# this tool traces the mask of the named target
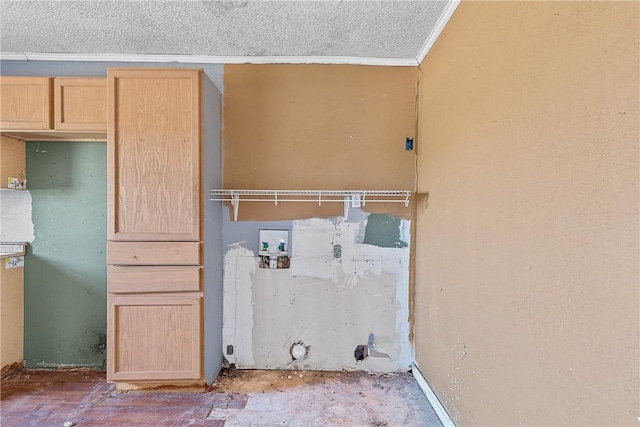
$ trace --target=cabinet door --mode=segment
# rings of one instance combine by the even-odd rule
[[[12,77],[2,76],[0,80],[0,130],[46,130],[51,128],[51,79],[44,77]]]
[[[109,381],[202,380],[201,331],[201,298],[199,293],[157,296],[153,294],[121,295],[108,294],[108,354],[107,373]]]
[[[56,130],[67,131],[97,131],[106,132],[107,102],[107,86],[105,78],[54,78],[54,125]]]
[[[109,108],[108,140],[109,202],[109,240],[148,241],[200,241],[200,122],[201,70],[109,69],[108,74]]]

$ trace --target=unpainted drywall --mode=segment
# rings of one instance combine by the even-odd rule
[[[405,138],[415,136],[415,118],[417,69],[409,67],[383,67],[323,65],[242,65],[225,65],[224,128],[224,187],[232,189],[332,189],[339,190],[358,189],[413,190],[415,185],[415,151],[405,151]],[[239,219],[274,220],[335,216],[341,214],[342,206],[323,204],[322,211],[315,203],[295,204],[289,203],[279,208],[270,203],[240,204]],[[410,211],[401,204],[366,205],[370,208],[408,218]]]
[[[11,179],[19,180],[20,186],[26,178],[26,168],[25,145],[24,141],[17,139],[8,137],[4,135],[0,135],[0,188],[9,188],[8,181]],[[10,188],[16,188],[15,186]]]
[[[326,219],[293,220],[291,234],[291,269],[261,269],[255,251],[259,242],[239,242],[228,247],[225,255],[224,278],[224,311],[223,349],[228,360],[240,368],[268,369],[359,370],[390,372],[407,369],[413,359],[409,338],[408,310],[409,247],[388,247],[365,244],[368,215],[358,210],[351,213],[348,219],[341,217]],[[374,334],[377,354],[359,362],[354,357],[355,346],[367,344],[370,333]],[[299,340],[309,347],[308,358],[294,363],[289,349]],[[404,243],[409,240],[408,221],[399,219],[393,223]],[[341,258],[334,258],[334,245],[341,245]],[[233,346],[233,355],[227,352],[228,345]]]
[[[415,329],[416,361],[454,420],[461,425],[637,425],[639,417],[639,193],[639,42],[640,4],[636,2],[462,2],[422,65],[420,79],[418,188],[422,194],[417,205]]]
[[[104,367],[106,339],[106,168],[106,144],[95,142],[27,142],[27,174],[33,199],[33,220],[35,227],[35,239],[27,248],[25,259],[25,360],[29,367],[47,367],[63,365],[84,365]]]
[[[2,189],[0,192],[0,242],[26,242],[31,243],[34,239],[34,225],[32,221],[32,196],[29,190],[10,190]]]

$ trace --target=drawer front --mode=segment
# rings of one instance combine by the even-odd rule
[[[169,266],[184,266],[189,265],[196,266],[200,265],[200,252],[201,246],[200,242],[129,242],[109,241],[107,247],[107,264],[112,265],[143,265],[152,266],[156,265]]]
[[[108,278],[108,293],[146,293],[161,292],[197,292],[201,291],[202,275],[202,267],[156,267],[118,266],[110,265],[107,270]]]

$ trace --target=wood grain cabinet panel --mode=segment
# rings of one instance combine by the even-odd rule
[[[107,126],[107,83],[106,78],[54,78],[54,126],[56,130],[67,131],[87,131],[106,132]]]
[[[0,80],[0,129],[7,130],[15,129],[28,130],[44,130],[51,129],[51,97],[52,79],[45,77],[25,77],[3,76]]]
[[[108,312],[109,318],[108,343],[109,347],[107,376],[109,381],[201,380],[202,374],[201,335],[202,328],[201,321],[202,301],[198,293],[169,296],[158,296],[151,294],[127,295],[123,296],[108,294]]]
[[[200,241],[200,218],[201,70],[180,69],[108,69],[109,104],[108,108],[109,120],[107,135],[108,145],[109,197],[109,240],[148,241]]]
[[[140,266],[149,266],[153,265],[158,266],[196,266],[201,264],[201,244],[198,242],[139,242],[109,241],[107,244],[107,264],[111,265]]]
[[[25,141],[8,137],[4,135],[0,135],[0,188],[9,188],[9,180],[17,179],[21,184],[26,178],[26,146]],[[13,184],[11,188],[17,188]]]
[[[202,280],[202,268],[197,266],[186,267],[166,266],[143,267],[129,266],[118,266],[110,265],[107,267],[108,281],[108,292],[113,293],[144,293],[155,292],[159,293],[170,292],[200,292]]]

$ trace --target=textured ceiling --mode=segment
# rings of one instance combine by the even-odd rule
[[[164,55],[326,57],[389,58],[416,58],[448,4],[447,0],[425,1],[22,1],[0,0],[0,52],[34,53]]]

